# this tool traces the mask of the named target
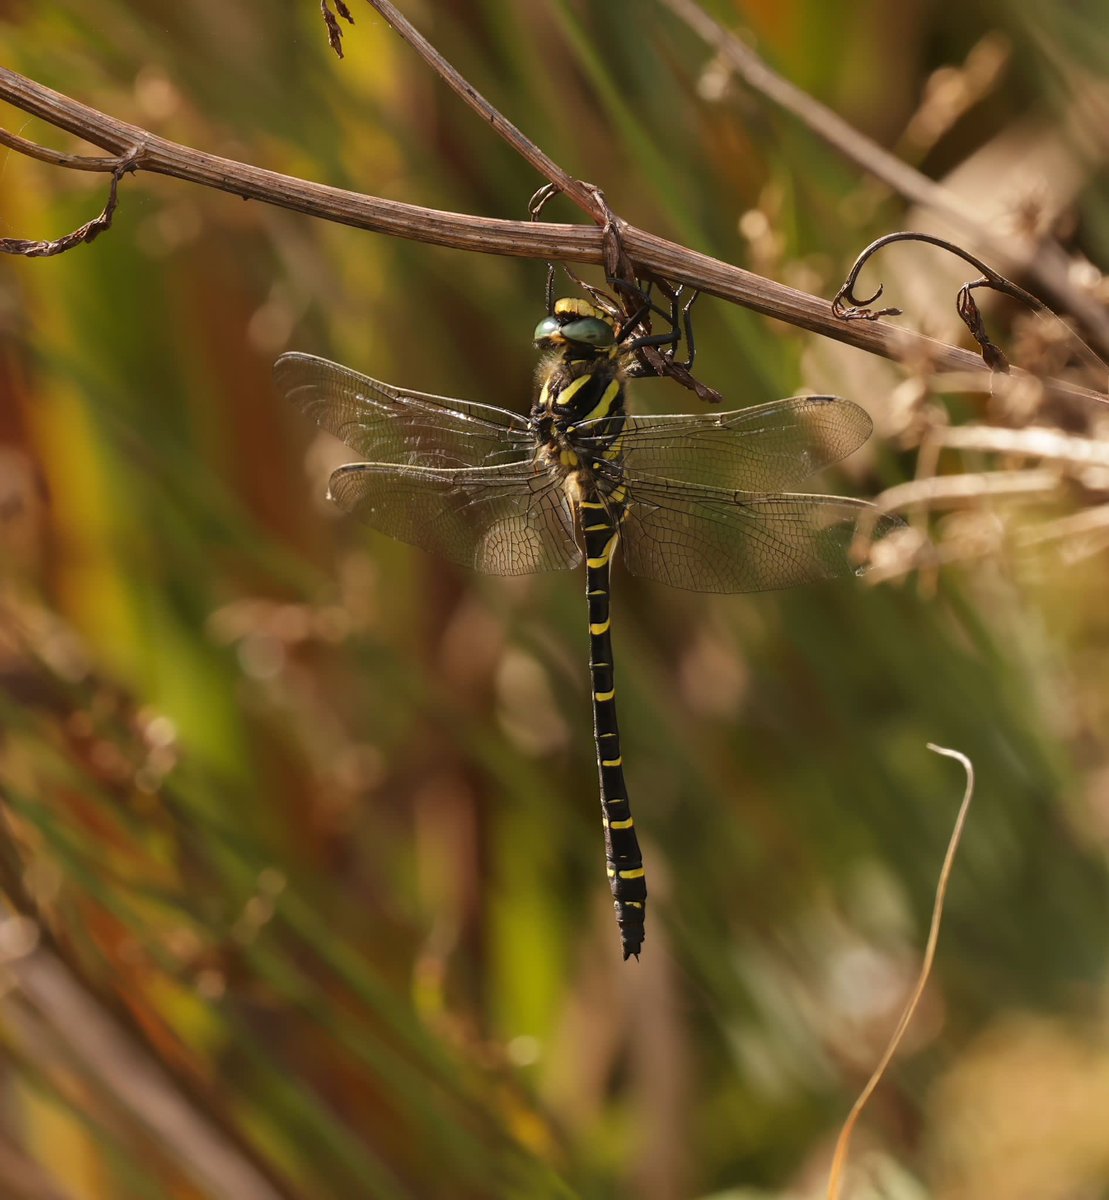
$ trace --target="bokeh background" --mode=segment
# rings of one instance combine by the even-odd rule
[[[146,174],[127,178],[113,230],[63,257],[0,266],[0,959],[0,1194],[16,1197],[248,1196],[177,1112],[158,1122],[166,1095],[206,1121],[282,1197],[766,1197],[820,1195],[835,1134],[896,1021],[920,962],[935,881],[964,780],[926,741],[958,747],[976,762],[978,793],[954,876],[935,973],[903,1050],[867,1112],[856,1141],[851,1194],[952,1199],[1109,1197],[1109,875],[1109,574],[1098,476],[1048,464],[1060,482],[1018,505],[984,498],[914,519],[951,561],[892,577],[758,597],[704,597],[617,576],[615,638],[629,785],[648,862],[651,903],[643,960],[622,963],[602,864],[581,577],[478,578],[361,529],[324,505],[326,472],[350,454],[280,405],[269,384],[272,359],[289,347],[326,355],[389,380],[526,410],[534,367],[530,333],[543,308],[544,265],[391,241]],[[467,78],[571,173],[596,183],[630,222],[830,298],[858,249],[890,229],[935,226],[739,81],[657,0],[411,0],[403,8]],[[338,62],[313,2],[63,0],[48,6],[0,3],[0,61],[82,101],[187,144],[295,175],[433,207],[519,218],[539,181],[364,5]],[[1101,3],[737,0],[706,5],[786,76],[975,207],[995,236],[1049,236],[1088,304],[1104,305],[1109,242],[1106,117],[1109,17]],[[1098,411],[1010,406],[705,299],[698,308],[699,375],[738,407],[807,389],[842,392],[874,413],[876,438],[821,486],[870,496],[916,475],[921,434],[947,420],[1098,435]],[[96,214],[105,181],[2,152],[0,235],[55,237]],[[952,340],[958,267],[906,249],[876,266],[906,324]],[[993,304],[990,329],[1031,367],[1059,328]],[[1042,463],[944,451],[934,470],[977,477]],[[698,400],[666,381],[646,381],[635,392],[641,411],[696,410]],[[53,146],[90,151],[8,108],[4,126]],[[128,1087],[160,1063],[152,1092]]]

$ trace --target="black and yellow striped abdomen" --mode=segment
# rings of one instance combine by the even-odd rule
[[[645,903],[647,894],[642,857],[628,801],[616,707],[616,688],[611,633],[610,567],[619,539],[619,516],[623,507],[601,499],[598,492],[586,493],[578,504],[586,555],[586,590],[589,618],[590,650],[590,671],[607,868],[625,959],[638,954],[644,938]]]

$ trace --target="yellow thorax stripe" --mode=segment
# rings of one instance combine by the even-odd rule
[[[605,389],[595,407],[582,419],[586,421],[598,419],[607,416],[621,390],[622,385],[619,380],[612,380]]]
[[[591,381],[592,376],[586,373],[574,380],[566,387],[560,391],[555,402],[560,407],[565,407],[569,405],[578,391],[579,391]]]

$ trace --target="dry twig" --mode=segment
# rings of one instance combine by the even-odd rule
[[[106,158],[60,155],[4,132],[1,141],[19,152],[73,169],[114,171],[125,157],[131,156],[131,169],[169,176],[346,225],[431,244],[484,253],[597,265],[604,262],[603,230],[571,225],[502,220],[434,210],[313,183],[200,151],[112,117],[5,68],[0,68],[0,99],[108,152]],[[982,361],[971,352],[879,321],[847,324],[837,320],[825,300],[697,252],[630,225],[621,225],[622,245],[638,267],[795,326],[893,360],[927,364],[932,371],[985,372]],[[1089,403],[1105,402],[1103,395],[1064,380],[1040,380],[1049,393]]]

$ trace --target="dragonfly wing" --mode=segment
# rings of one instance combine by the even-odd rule
[[[868,439],[873,425],[866,411],[852,402],[833,396],[800,396],[733,412],[700,415],[628,416],[621,441],[623,470],[631,484],[638,479],[663,478],[731,491],[776,492],[795,486],[813,473],[849,455]]]
[[[507,410],[471,402],[400,389],[313,355],[294,352],[280,356],[274,366],[275,387],[300,411],[362,455],[376,462],[446,469],[513,463],[529,457],[534,444],[526,419]]]
[[[821,495],[739,493],[660,481],[657,485],[640,483],[629,489],[629,505],[623,519],[621,543],[625,565],[632,573],[687,590],[728,593],[772,590],[855,574],[851,550],[857,532],[873,519],[873,536],[880,538],[901,524],[898,518],[878,515],[873,506],[856,499]]]
[[[382,533],[478,571],[504,576],[572,568],[581,563],[581,552],[575,540],[573,514],[565,493],[558,483],[529,464],[508,467],[445,470],[422,467],[402,467],[378,463],[357,463],[341,467],[330,476],[330,496],[339,506]]]

